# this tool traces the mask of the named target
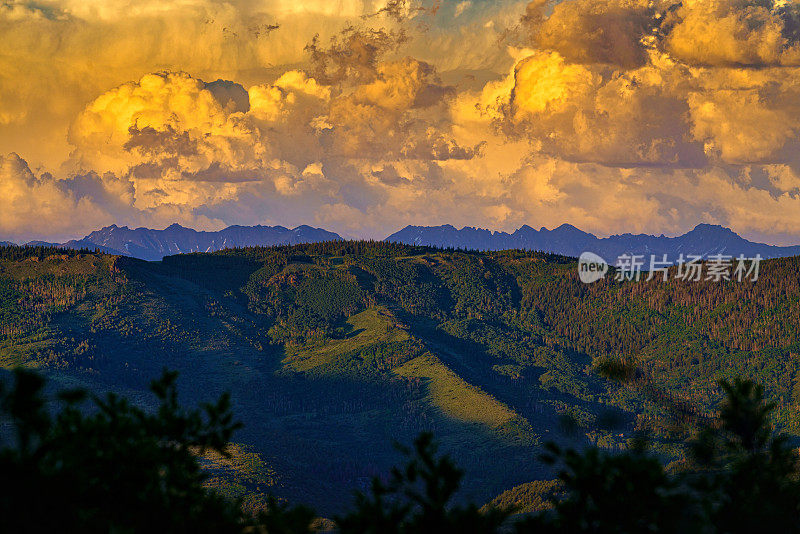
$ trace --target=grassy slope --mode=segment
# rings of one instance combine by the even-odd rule
[[[349,355],[353,355],[370,346],[388,343],[402,343],[410,339],[407,333],[399,329],[392,327],[392,322],[384,309],[374,308],[369,308],[364,311],[350,317],[345,322],[348,331],[343,339],[331,339],[319,344],[312,343],[291,347],[286,350],[286,356],[282,363],[286,368],[299,372],[313,372],[335,374],[342,366],[341,359]]]
[[[394,371],[401,376],[425,379],[427,391],[426,400],[439,409],[443,414],[460,422],[477,425],[492,431],[498,431],[512,439],[524,442],[534,440],[533,432],[529,423],[507,406],[479,388],[467,382],[452,371],[434,355],[426,352],[403,365]]]

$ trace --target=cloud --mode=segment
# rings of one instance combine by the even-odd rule
[[[506,82],[487,86],[481,98],[487,114],[495,119],[501,129],[509,134],[528,138],[543,153],[578,162],[593,162],[622,167],[653,166],[691,167],[704,164],[705,158],[701,144],[691,137],[689,119],[690,107],[686,97],[687,80],[684,72],[674,66],[667,67],[650,65],[622,72],[593,64],[587,65],[570,63],[556,51],[535,51],[518,61]]]
[[[593,63],[605,63],[627,68],[642,66],[648,61],[644,40],[651,33],[654,13],[650,0],[575,0],[560,2],[553,6],[550,0],[535,0],[528,5],[523,21],[532,43],[539,48],[555,51],[570,62],[586,64]],[[553,10],[547,15],[548,9]]]
[[[367,167],[379,162],[414,161],[429,162],[427,174],[436,174],[436,162],[477,158],[484,142],[464,146],[455,140],[448,112],[454,89],[441,83],[433,66],[408,57],[396,60],[378,61],[368,82],[324,84],[303,71],[289,70],[271,84],[254,85],[247,89],[234,82],[219,80],[210,84],[182,72],[152,73],[103,93],[88,104],[72,124],[68,136],[74,148],[68,166],[78,172],[90,170],[129,178],[135,190],[131,206],[141,212],[175,206],[188,212],[218,214],[223,207],[258,199],[251,207],[252,212],[260,211],[257,222],[265,222],[273,216],[269,211],[283,198],[302,204],[293,215],[300,220],[307,213],[354,213],[340,208],[330,212],[330,206],[349,205],[358,212],[391,194],[389,182],[378,180]]]
[[[408,39],[404,31],[388,31],[384,29],[365,29],[349,26],[331,38],[327,47],[322,46],[319,36],[315,36],[305,48],[309,55],[313,68],[313,76],[327,85],[346,82],[353,83],[365,83],[376,79],[378,60],[389,52],[397,50]]]
[[[800,114],[797,105],[781,106],[780,100],[772,101],[765,98],[761,89],[741,90],[728,90],[722,89],[707,93],[697,93],[690,95],[688,102],[691,109],[692,133],[695,138],[704,142],[705,152],[710,156],[726,162],[739,164],[782,161],[787,155],[784,150],[789,144],[797,148],[797,132],[800,127]],[[797,97],[796,91],[792,91],[781,97]]]
[[[193,172],[206,168],[214,162],[223,162],[232,169],[240,169],[254,162],[262,163],[269,158],[268,150],[260,140],[259,134],[244,119],[245,115],[234,102],[227,99],[220,101],[218,97],[219,83],[209,89],[203,81],[184,73],[165,73],[147,74],[139,81],[125,84],[103,94],[88,105],[75,121],[69,131],[69,140],[76,148],[74,155],[80,165],[96,170],[123,173],[131,164],[156,163]],[[238,86],[246,103],[249,111],[249,98],[246,91]]]
[[[247,87],[272,83],[284,73],[301,65],[315,75],[311,54],[304,48],[318,35],[318,51],[327,58],[331,77],[363,68],[359,62],[370,57],[369,47],[378,46],[380,53],[392,52],[401,33],[419,35],[425,30],[395,21],[386,14],[365,20],[362,16],[376,11],[381,3],[358,0],[288,2],[284,0],[226,0],[196,0],[184,2],[110,0],[102,2],[70,0],[16,0],[0,2],[0,147],[25,154],[28,159],[55,171],[71,150],[63,133],[89,101],[117,86],[158,71],[185,72],[205,81],[230,80]],[[460,28],[437,28],[432,40],[415,44],[415,56],[423,52],[428,61],[443,57],[448,69],[484,68],[501,54],[485,45],[473,49],[457,38]],[[487,4],[474,17],[464,13],[464,21],[477,25],[494,16],[495,8]],[[369,36],[388,35],[388,49]],[[336,51],[330,46],[334,37],[341,45]],[[502,0],[496,4],[510,6],[514,0]],[[493,42],[489,34],[481,37],[489,44]],[[428,14],[425,20],[434,21],[433,15]],[[347,58],[337,57],[337,50]]]
[[[25,160],[15,153],[4,156],[0,155],[0,196],[3,200],[3,207],[0,211],[0,230],[5,240],[25,241],[46,236],[70,236],[69,232],[79,229],[89,232],[99,224],[109,223],[111,217],[104,207],[94,199],[97,189],[103,189],[102,185],[88,177],[78,182],[60,182],[48,174],[38,176],[33,173]],[[64,229],[64,221],[73,221],[77,222]]]
[[[454,158],[467,159],[477,155],[477,147],[460,147],[448,133],[447,105],[454,88],[440,84],[434,67],[411,58],[376,63],[372,78],[364,84],[324,84],[301,71],[288,71],[272,84],[251,86],[248,90],[233,82],[220,80],[209,84],[180,71],[151,74],[108,91],[88,104],[72,125],[68,139],[74,145],[73,160],[77,167],[119,173],[136,166],[152,170],[158,167],[164,172],[179,170],[190,175],[215,165],[232,173],[252,170],[257,177],[262,169],[289,167],[300,169],[324,157],[444,159]]]
[[[675,4],[666,12],[662,25],[664,29],[663,43],[666,50],[677,59],[693,65],[761,67],[773,65],[800,66],[800,13],[797,2],[753,0],[709,0],[704,2],[694,1]]]
[[[446,123],[448,99],[454,94],[454,88],[442,85],[438,79],[434,68],[430,65],[411,58],[405,58],[400,60],[381,63],[376,69],[375,79],[333,99],[327,117],[329,127],[324,141],[331,156],[358,158],[368,157],[391,159],[400,158],[442,160],[451,158],[468,159],[477,154],[478,147],[460,147],[448,132],[450,125]]]
[[[689,1],[597,0],[458,2],[397,1],[287,2],[282,0],[162,2],[51,0],[0,5],[0,147],[24,155],[3,157],[3,182],[8,202],[0,216],[0,236],[46,236],[56,225],[72,237],[106,223],[164,226],[175,222],[212,230],[228,224],[318,224],[348,235],[381,238],[405,224],[479,225],[508,230],[526,224],[551,227],[568,222],[602,234],[619,231],[681,232],[702,221],[728,224],[741,231],[795,233],[800,183],[800,125],[797,2],[730,0]]]
[[[798,3],[733,1],[691,2],[639,2],[632,0],[587,1],[567,0],[554,6],[549,1],[537,0],[529,4],[521,22],[530,33],[534,50],[518,52],[513,74],[504,81],[486,85],[479,104],[505,133],[529,139],[534,150],[567,160],[623,167],[662,166],[671,168],[704,166],[710,163],[735,164],[797,162],[798,102],[795,60],[798,36]]]

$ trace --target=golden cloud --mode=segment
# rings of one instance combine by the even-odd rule
[[[682,231],[702,220],[732,224],[739,230],[792,232],[797,220],[800,112],[799,2],[732,0],[685,1],[603,0],[464,2],[442,4],[439,16],[423,2],[396,3],[316,2],[198,0],[188,3],[55,0],[0,5],[0,149],[24,154],[30,164],[15,154],[0,159],[1,237],[45,234],[59,222],[75,220],[66,231],[78,233],[109,222],[154,225],[176,221],[208,229],[235,223],[321,224],[360,236],[381,237],[405,224],[475,224],[507,229],[523,224],[555,226],[565,221],[595,231]]]
[[[523,21],[530,34],[530,39],[538,48],[556,51],[570,62],[587,64],[594,63],[605,63],[627,68],[639,67],[647,62],[645,40],[652,32],[655,11],[650,0],[576,0],[560,2],[553,6],[550,0],[535,0],[528,5]],[[544,15],[548,8],[553,9],[549,15]]]
[[[70,191],[68,183],[59,182],[48,174],[36,176],[25,161],[18,154],[12,153],[6,156],[0,155],[0,196],[3,200],[0,212],[0,229],[5,240],[16,240],[25,241],[46,235],[56,237],[72,237],[71,232],[76,231],[89,232],[98,225],[111,223],[112,218],[104,206],[91,197],[77,195]],[[64,221],[74,221],[65,228]]]
[[[668,10],[662,24],[665,29],[664,44],[666,50],[677,59],[693,65],[761,67],[771,65],[800,65],[800,25],[800,18],[797,2],[746,0],[696,0],[678,4]]]

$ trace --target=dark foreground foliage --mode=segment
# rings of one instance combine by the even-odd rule
[[[373,533],[400,534],[421,532],[440,533],[484,533],[497,531],[509,515],[509,511],[490,509],[481,513],[475,505],[463,507],[449,505],[458,488],[463,473],[445,456],[437,456],[431,434],[426,433],[419,436],[415,442],[413,451],[404,450],[410,461],[402,468],[393,468],[389,484],[374,479],[370,494],[357,494],[354,511],[336,520],[343,534]]]
[[[85,391],[64,391],[48,403],[43,393],[44,380],[32,371],[16,370],[13,389],[0,383],[0,406],[3,412],[0,464],[2,475],[0,514],[4,532],[234,532],[241,530],[238,506],[203,488],[204,477],[193,451],[210,449],[223,451],[237,425],[233,420],[227,395],[199,410],[185,411],[177,402],[174,373],[166,373],[151,386],[161,406],[155,413],[148,413],[116,395],[87,398]]]
[[[668,471],[654,454],[648,453],[645,442],[635,443],[631,449],[622,453],[612,454],[593,448],[583,452],[562,451],[552,445],[547,460],[561,465],[559,476],[564,488],[562,496],[554,500],[552,512],[529,517],[516,524],[518,533],[539,532],[644,533],[648,532],[705,533],[800,532],[800,486],[797,450],[791,448],[784,437],[773,435],[767,418],[774,405],[764,401],[762,388],[754,383],[737,379],[732,383],[722,382],[727,397],[720,407],[718,419],[702,427],[697,437],[688,444],[690,461],[673,472]]]
[[[560,481],[548,511],[514,516],[515,509],[452,505],[463,474],[447,456],[439,455],[431,434],[422,434],[406,452],[408,463],[393,469],[387,481],[374,480],[370,492],[357,494],[353,510],[335,519],[341,533],[607,533],[709,533],[800,532],[800,482],[797,453],[783,436],[773,434],[768,420],[774,405],[765,401],[762,388],[748,380],[722,384],[726,397],[715,420],[704,424],[687,445],[689,461],[669,470],[641,439],[626,451],[614,453],[592,447],[580,452],[551,446],[544,459],[558,467]],[[204,477],[196,453],[211,449],[222,453],[238,425],[233,420],[227,395],[199,410],[185,410],[178,405],[174,373],[166,373],[151,386],[161,405],[155,412],[146,411],[113,394],[102,398],[75,391],[62,392],[54,399],[45,399],[43,378],[31,371],[16,370],[13,383],[0,386],[0,470],[4,479],[0,489],[0,530],[10,532],[267,532],[273,534],[312,532],[315,516],[311,510],[270,499],[267,509],[255,517],[244,514],[238,503],[227,500],[203,485]]]

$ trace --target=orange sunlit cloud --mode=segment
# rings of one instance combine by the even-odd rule
[[[77,237],[110,223],[162,227],[174,222],[211,230],[231,224],[313,224],[350,236],[382,238],[406,224],[455,224],[509,230],[523,225],[555,227],[565,222],[602,234],[624,231],[660,233],[682,232],[701,222],[723,223],[742,233],[800,237],[800,1],[695,0],[691,1],[594,0],[368,1],[200,0],[169,2],[150,0],[50,0],[0,2],[0,240]]]

